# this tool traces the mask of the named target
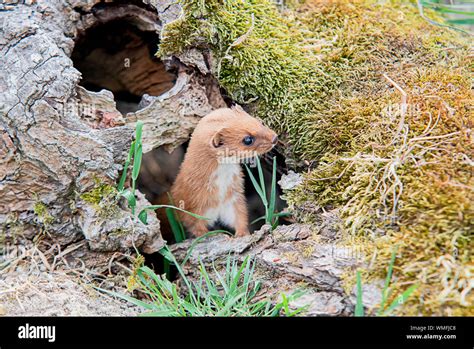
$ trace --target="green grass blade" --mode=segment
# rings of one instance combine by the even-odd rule
[[[142,210],[142,211],[149,210],[154,210],[162,208],[169,208],[183,212],[195,218],[205,220],[209,220],[209,218],[204,217],[191,212],[185,210],[175,206],[170,205],[166,205],[162,204],[164,205],[153,205],[145,206]]]
[[[436,26],[443,27],[455,30],[463,33],[468,35],[472,34],[460,28],[455,26],[453,26],[438,22],[427,17],[425,13],[424,14],[425,7],[431,7],[425,5],[422,0],[416,0],[416,2],[418,9],[419,15],[426,21],[431,24]]]
[[[380,306],[378,313],[378,315],[380,315],[384,308],[388,295],[388,290],[390,283],[393,271],[393,269],[395,261],[397,249],[397,247],[395,247],[392,252],[391,258],[388,269],[387,275],[385,281],[384,287],[382,293],[382,298]]]
[[[279,212],[281,213],[277,213],[273,216],[278,217],[285,217],[294,215],[290,212]]]
[[[167,245],[166,245],[158,252],[161,254],[167,259],[174,264],[183,281],[186,285],[188,289],[189,295],[196,304],[198,302],[195,295],[194,290],[194,289],[186,276],[186,275],[180,265],[176,260],[174,256]]]
[[[120,181],[117,187],[117,189],[119,192],[123,191],[129,166],[134,154],[135,150],[135,141],[132,141],[131,143],[129,152],[126,160],[124,166]]]
[[[135,147],[135,152],[133,161],[132,178],[135,182],[137,178],[138,178],[140,170],[142,159],[142,146],[143,145],[139,144]]]
[[[127,172],[130,165],[130,161],[126,160],[124,164],[123,171],[119,182],[117,186],[117,190],[120,192],[123,191],[127,175]]]
[[[147,223],[147,212],[146,210],[142,210],[138,215],[138,219],[144,224],[146,225]]]
[[[163,268],[167,279],[170,280],[171,278],[171,267],[170,263],[168,259],[164,258],[163,263]]]
[[[142,308],[151,310],[155,308],[154,307],[153,304],[147,303],[139,300],[133,297],[121,294],[111,291],[97,287],[93,286],[96,289],[102,292],[125,300],[135,305],[142,307]]]
[[[447,22],[451,24],[460,25],[474,25],[474,18],[464,18],[462,19],[448,19]]]
[[[257,156],[256,158],[257,166],[259,177],[260,183],[260,187],[264,195],[265,199],[265,205],[267,206],[268,204],[266,192],[265,182],[263,174],[263,172],[260,160]]]
[[[152,282],[149,278],[146,273],[144,273],[141,269],[137,270],[137,279],[144,292],[146,293],[155,301],[160,294],[161,285],[162,281],[161,280],[157,283]]]
[[[144,313],[139,315],[141,317],[174,317],[179,316],[175,310],[171,309],[164,309],[162,310],[147,312]]]
[[[230,312],[231,308],[241,300],[244,296],[244,294],[239,294],[229,300],[222,309],[219,310],[216,314],[216,316],[224,316]]]
[[[474,12],[472,12],[473,7],[473,3],[463,4],[445,4],[436,2],[421,0],[422,5],[429,7],[435,10],[436,11],[443,13],[448,13],[459,14],[463,15],[470,16],[474,15]]]
[[[126,300],[148,311],[141,316],[277,316],[283,307],[287,316],[293,316],[301,312],[302,308],[296,310],[292,312],[289,308],[289,303],[293,298],[293,294],[289,297],[283,297],[283,301],[274,305],[268,300],[252,301],[258,292],[260,284],[258,280],[254,280],[255,263],[247,256],[239,266],[238,258],[229,255],[226,262],[224,273],[219,273],[216,263],[212,263],[212,268],[216,274],[216,278],[212,277],[202,260],[199,261],[200,265],[199,270],[198,281],[191,284],[173,255],[166,245],[160,252],[164,257],[176,266],[184,283],[188,288],[187,296],[183,296],[178,292],[176,284],[157,274],[150,267],[144,266],[137,269],[136,279],[141,291],[151,298],[152,302],[143,302],[132,297],[118,294],[106,290],[102,291]]]
[[[141,144],[142,135],[143,125],[144,125],[143,121],[139,120],[136,123],[135,139]]]
[[[364,310],[363,303],[362,298],[363,300],[363,295],[361,277],[360,271],[357,271],[356,278],[357,276],[357,297],[356,302],[355,311],[354,315],[357,317],[363,317],[364,315]]]
[[[132,191],[134,194],[136,186],[136,181],[138,177],[140,170],[142,159],[142,144],[141,140],[142,134],[143,122],[141,121],[137,121],[136,128],[135,142],[133,162],[132,175]],[[132,208],[132,213],[134,213],[134,208]]]
[[[417,284],[411,286],[406,290],[401,294],[403,295],[398,296],[383,313],[383,315],[387,316],[388,315],[396,308],[401,305],[405,303],[406,301],[414,291],[418,288]]]
[[[266,217],[264,216],[262,216],[256,219],[249,223],[252,224],[253,224],[259,221],[264,220],[265,220]]]
[[[462,10],[454,8],[448,8],[434,7],[435,10],[439,12],[451,14],[457,14],[467,16],[474,16],[474,12]]]
[[[235,289],[239,281],[243,271],[249,262],[249,256],[246,256],[246,257],[242,263],[241,267],[239,268],[235,276],[234,277],[230,286],[231,289]]]
[[[273,220],[275,211],[276,201],[276,157],[273,157],[272,177],[271,184],[271,189],[269,206],[268,213],[269,217],[267,217],[267,221],[268,223],[273,225]]]
[[[224,293],[227,294],[229,294],[229,286],[225,278],[225,274],[223,277],[218,271],[215,265],[215,263],[213,263],[212,266],[216,278],[218,282],[222,288]],[[226,270],[227,272],[227,269]]]
[[[260,158],[257,156],[253,159],[255,159],[255,162],[257,170],[259,182],[259,185],[262,189],[265,183],[264,182],[263,172],[262,170]]]
[[[141,267],[140,266],[139,271],[145,274],[157,283],[157,284],[161,282],[162,281],[159,276],[156,275],[154,271],[150,268],[147,266],[145,265]]]
[[[271,229],[272,231],[277,228],[277,227],[279,224],[279,219],[280,218],[276,217],[275,218],[272,225],[271,224]]]
[[[126,198],[129,207],[131,208],[135,208],[136,206],[136,198],[134,194],[129,190],[128,189],[126,190],[121,192],[120,195]]]
[[[254,187],[261,199],[265,207],[269,204],[267,204],[266,196],[263,190],[258,183],[252,172],[248,166],[246,164],[245,166],[248,173],[252,183]]]
[[[289,306],[289,304],[288,299],[284,293],[281,294],[282,300],[282,302],[285,315],[286,314],[290,313]]]
[[[175,211],[170,208],[166,208],[165,211],[172,231],[174,236],[177,243],[181,242],[185,240],[184,232],[181,229],[182,226],[180,226],[175,215]]]
[[[175,214],[176,221],[179,226],[179,230],[181,233],[181,238],[183,242],[186,238],[186,235],[184,227],[181,221],[177,215]],[[170,193],[171,192],[167,192],[167,194],[169,201],[170,205],[176,207],[176,206]]]

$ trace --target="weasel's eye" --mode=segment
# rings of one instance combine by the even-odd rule
[[[249,146],[253,144],[255,140],[256,139],[252,136],[247,136],[243,138],[242,143],[247,146]]]

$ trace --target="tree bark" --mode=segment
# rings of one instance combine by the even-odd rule
[[[262,284],[261,294],[275,302],[279,300],[282,294],[288,296],[297,291],[301,291],[303,295],[290,302],[290,310],[305,307],[304,316],[346,316],[353,313],[355,303],[354,290],[344,290],[343,279],[345,273],[360,266],[361,261],[350,246],[337,246],[334,237],[334,225],[324,226],[317,232],[314,226],[298,224],[287,225],[279,226],[272,233],[266,224],[261,230],[249,236],[238,238],[229,238],[223,235],[210,237],[198,243],[191,249],[193,241],[189,240],[171,247],[173,253],[179,262],[186,260],[184,268],[188,278],[195,282],[199,282],[199,266],[201,262],[212,272],[214,266],[218,269],[224,269],[228,256],[233,256],[242,261],[249,256],[256,263],[255,276]],[[364,306],[371,308],[380,302],[380,286],[375,283],[363,284]]]
[[[136,120],[142,120],[145,125],[143,137],[144,153],[161,145],[170,150],[186,141],[200,118],[214,109],[225,105],[215,81],[211,76],[172,58],[164,62],[167,67],[177,70],[177,80],[172,88],[159,96],[143,96],[139,110],[125,115],[118,112],[112,93],[106,89],[96,93],[80,86],[81,74],[74,66],[71,57],[76,40],[89,28],[116,20],[126,21],[141,30],[159,35],[164,24],[177,18],[180,12],[179,7],[170,0],[140,6],[109,3],[96,5],[100,1],[46,0],[0,5],[0,56],[0,155],[0,228],[7,238],[11,238],[14,232],[30,238],[44,231],[56,242],[65,245],[86,238],[91,250],[100,251],[124,250],[134,246],[147,253],[157,252],[163,245],[158,220],[151,214],[148,225],[139,224],[137,220],[123,204],[119,204],[111,217],[104,219],[96,207],[83,200],[81,196],[101,184],[115,185],[120,174],[132,139]],[[135,72],[145,69],[134,58],[130,68]],[[139,197],[139,206],[149,204],[144,197]]]

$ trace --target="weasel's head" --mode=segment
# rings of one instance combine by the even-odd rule
[[[237,106],[231,108],[217,109],[202,119],[197,127],[196,131],[205,133],[208,137],[208,145],[218,158],[232,158],[241,161],[268,152],[277,144],[278,138],[276,133],[269,128],[263,125],[262,122],[246,113],[241,107]]]

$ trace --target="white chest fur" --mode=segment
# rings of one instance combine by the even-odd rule
[[[218,219],[227,225],[235,228],[235,213],[234,204],[237,197],[233,194],[228,197],[229,190],[235,183],[238,179],[240,174],[241,168],[238,163],[231,163],[227,164],[219,164],[216,170],[211,177],[211,182],[218,190],[219,203],[216,207],[210,208],[206,211],[205,216],[210,219],[209,224],[215,223]]]

